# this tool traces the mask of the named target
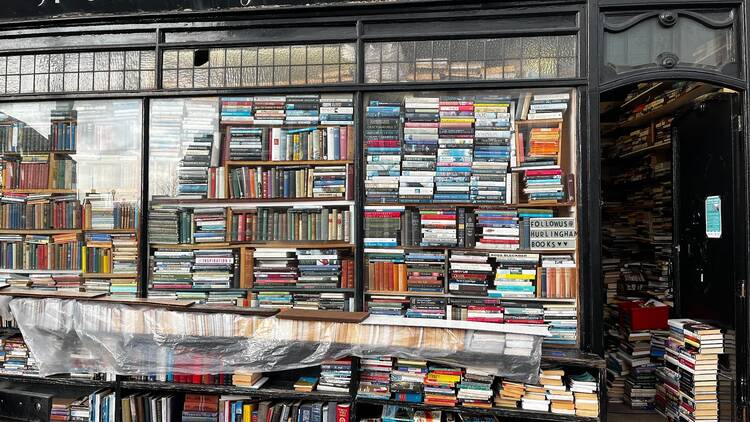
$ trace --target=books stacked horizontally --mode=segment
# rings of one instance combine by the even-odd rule
[[[193,214],[193,218],[195,225],[195,230],[193,234],[194,243],[220,243],[226,241],[226,209],[222,208],[195,208]]]
[[[457,368],[453,368],[437,366],[431,364],[425,380],[424,392],[425,391],[424,403],[431,405],[444,406],[448,406],[452,407],[456,405],[457,399],[456,387],[462,378],[462,370]]]
[[[525,410],[532,410],[544,412],[548,412],[550,409],[550,401],[547,397],[547,389],[543,386],[526,384],[524,394],[521,399],[521,408]]]
[[[401,167],[402,171],[399,181],[399,200],[405,202],[428,203],[432,201],[435,188],[436,160],[435,154],[438,150],[438,128],[440,120],[439,109],[439,98],[406,98],[404,102],[405,110],[405,120],[403,128],[403,154]]]
[[[193,287],[200,289],[220,289],[224,288],[237,287],[232,285],[235,268],[235,258],[232,249],[203,249],[194,251],[193,280]]]
[[[419,297],[412,297],[410,300],[410,305],[406,312],[405,316],[408,318],[420,318],[441,319],[445,319],[447,300],[443,298]]]
[[[492,274],[493,267],[487,254],[468,252],[451,252],[449,260],[449,290],[458,294],[484,296],[487,294],[488,286],[488,282]]]
[[[502,298],[525,297],[534,297],[536,293],[537,270],[539,263],[539,254],[531,254],[501,253],[503,254],[494,254],[497,265],[494,280],[495,289],[490,292],[490,296]]]
[[[599,387],[598,382],[594,376],[587,372],[568,376],[568,384],[569,390],[573,392],[575,400],[575,412],[576,416],[587,417],[599,417],[599,404],[598,393]]]
[[[298,249],[296,252],[298,262],[299,276],[297,280],[297,286],[316,289],[319,288],[337,288],[342,287],[340,277],[342,272],[341,267],[342,263],[339,250],[335,249]]]
[[[655,372],[658,365],[651,363],[650,354],[650,343],[651,335],[650,331],[629,331],[624,328],[623,338],[618,354],[628,369],[628,375],[625,380],[624,397],[625,402],[635,409],[650,409],[654,407],[655,396],[656,376]]]
[[[134,274],[137,272],[138,250],[138,245],[135,234],[112,234],[111,238],[113,247],[112,256],[113,265],[112,266],[112,272],[116,274]]]
[[[339,360],[325,361],[321,366],[321,374],[317,389],[320,391],[326,391],[343,392],[348,393],[351,385],[352,369],[352,362],[351,358],[337,359]]]
[[[471,183],[471,201],[478,203],[509,203],[511,199],[509,193],[509,176],[507,172],[511,160],[512,150],[512,102],[499,98],[488,98],[484,99],[477,99],[475,103],[475,136]]]
[[[175,208],[154,208],[149,211],[148,221],[149,219],[148,230],[149,242],[153,243],[176,244],[180,242],[178,223],[179,219],[178,215],[179,210]]]
[[[437,154],[436,192],[434,196],[435,202],[468,202],[470,197],[471,165],[471,155],[474,142],[474,105],[472,100],[457,98],[440,99],[439,106],[440,121],[438,130],[439,138],[439,148]]]
[[[359,385],[357,393],[357,398],[382,399],[389,400],[391,397],[389,386],[390,382],[390,373],[392,369],[392,360],[391,356],[375,355],[373,356],[363,356],[360,362],[360,372],[361,370]]]
[[[577,341],[577,312],[575,300],[570,302],[554,303],[543,303],[544,313],[544,323],[548,324],[551,336],[543,338],[543,345],[570,346],[574,346]]]
[[[240,370],[235,370],[231,377],[231,381],[232,385],[242,387],[249,388],[253,387],[257,388],[256,384],[262,381],[264,384],[268,379],[268,377],[263,377],[263,373],[259,372]]]
[[[522,383],[513,382],[505,379],[501,381],[501,382],[497,392],[494,398],[494,405],[503,408],[517,408],[521,400],[525,394],[525,385]]]
[[[253,123],[253,97],[225,97],[221,99],[221,104],[220,119],[222,123]]]
[[[254,284],[257,287],[270,288],[289,286],[295,286],[298,278],[297,255],[297,249],[264,248],[256,248],[253,254],[255,260],[254,271]]]
[[[375,206],[364,206],[364,212],[365,224],[364,243],[365,247],[391,247],[398,246],[401,238],[401,216],[404,211],[404,206],[385,207]]]
[[[285,110],[286,96],[256,96],[253,103],[254,111],[254,119],[253,121],[255,125],[269,125],[280,126],[284,124],[285,118]]]
[[[218,396],[212,395],[197,394],[187,393],[185,397],[183,405],[182,418],[181,420],[185,422],[213,422],[217,421],[219,409]]]
[[[667,343],[666,367],[675,373],[679,375],[679,418],[690,420],[717,420],[719,416],[719,406],[718,389],[719,355],[724,353],[724,336],[720,328],[689,319],[669,319],[670,334]],[[674,410],[675,404],[670,403],[667,407]]]
[[[345,198],[347,195],[347,166],[316,166],[312,168],[312,197],[317,198]]]
[[[546,391],[546,397],[550,402],[550,412],[552,413],[572,415],[575,414],[574,397],[572,392],[567,389],[563,379],[565,376],[565,371],[557,368],[551,368],[549,369],[541,369],[540,374],[540,382],[544,387]]]
[[[542,94],[534,95],[531,99],[526,117],[529,120],[562,119],[564,113],[567,109],[570,98],[570,93],[561,93],[559,94]]]
[[[163,289],[167,290],[182,289],[191,289],[193,280],[192,267],[194,260],[194,251],[166,250],[158,250],[153,252],[153,270],[151,280],[151,288],[156,290]]]
[[[38,375],[39,371],[35,360],[21,335],[14,335],[9,337],[0,339],[0,344],[2,347],[3,359],[1,363],[2,365],[0,372],[13,375]]]
[[[305,95],[300,94],[298,95],[290,95],[286,96],[285,111],[285,124],[290,125],[316,125],[319,120],[319,96],[315,94]]]
[[[227,135],[229,151],[229,155],[228,159],[232,161],[246,161],[263,160],[267,157],[268,151],[263,140],[264,129],[260,128],[241,126],[232,126],[227,129]]]
[[[384,296],[372,295],[367,303],[367,309],[371,314],[376,315],[403,316],[405,313],[405,308],[411,301],[405,296]]]
[[[397,358],[393,368],[390,373],[390,391],[393,395],[393,399],[401,401],[418,403],[422,402],[425,378],[428,371],[426,361],[413,360],[400,358]]]
[[[514,323],[523,324],[544,324],[544,311],[543,304],[531,302],[507,302],[503,301],[504,313],[504,322],[512,324]]]
[[[486,249],[518,250],[520,245],[519,234],[519,221],[517,211],[513,210],[491,210],[479,209],[475,211],[476,221],[475,227],[477,238],[476,247]]]
[[[456,246],[457,240],[456,228],[457,228],[456,209],[420,209],[421,233],[421,239],[420,246],[431,247],[447,247]]]
[[[289,308],[293,307],[293,296],[290,292],[276,291],[264,292],[259,292],[255,297],[258,306],[262,308]]]
[[[321,125],[353,125],[353,99],[351,95],[332,94],[320,95],[320,102],[319,117]],[[341,157],[347,157],[343,153]]]
[[[461,382],[458,386],[458,393],[457,397],[463,406],[469,407],[492,408],[494,375],[475,368],[466,368],[462,376]]]
[[[423,292],[442,293],[444,290],[444,278],[445,256],[443,251],[407,251],[405,260],[407,268],[407,290],[413,292]]]
[[[401,131],[401,102],[384,102],[372,100],[366,110],[365,139],[367,147],[366,152],[366,169],[365,190],[368,203],[380,202],[397,203],[399,199],[399,177],[401,173],[401,156],[402,152]]]
[[[547,169],[529,169],[524,171],[524,187],[523,191],[527,196],[529,203],[553,202],[557,202],[564,199],[564,194],[562,176],[562,170],[559,168],[551,168]]]
[[[209,167],[218,165],[218,154],[214,154],[214,140],[213,135],[209,134],[196,137],[189,143],[179,164],[178,169],[178,177],[177,196],[192,199],[206,198],[208,196],[209,172]]]

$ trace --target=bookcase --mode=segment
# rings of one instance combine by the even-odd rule
[[[573,347],[577,345],[578,252],[577,243],[575,177],[577,170],[577,156],[575,96],[571,90],[549,89],[466,92],[417,92],[374,94],[365,97],[364,143],[365,191],[363,240],[366,269],[363,283],[366,307],[372,314],[403,315],[408,318],[429,318],[550,325],[553,335],[545,340],[546,347]]]
[[[140,167],[142,139],[142,100],[104,100],[100,101],[65,101],[0,104],[0,166],[2,170],[0,205],[0,245],[3,257],[0,263],[0,278],[12,285],[47,290],[102,292],[118,296],[135,297],[138,290],[138,254],[141,180],[140,173],[131,170]]]
[[[354,163],[355,139],[353,95],[349,94],[307,94],[156,100],[151,102],[151,154],[149,230],[150,259],[149,296],[193,299],[207,303],[354,310],[355,283],[356,219],[354,195]]]

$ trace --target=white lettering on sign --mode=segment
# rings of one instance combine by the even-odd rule
[[[575,218],[562,217],[564,218],[530,218],[530,229],[571,229],[575,230],[576,225]]]
[[[576,239],[538,239],[536,240],[530,240],[530,247],[532,250],[543,249],[560,249],[571,250],[576,248]]]

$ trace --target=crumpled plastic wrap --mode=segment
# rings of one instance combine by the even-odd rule
[[[449,328],[384,325],[376,323],[350,323],[292,320],[225,313],[201,313],[113,303],[45,298],[14,298],[9,304],[25,340],[37,361],[42,375],[88,371],[115,373],[122,375],[231,373],[237,370],[271,372],[319,365],[326,360],[350,356],[384,355],[433,361],[452,366],[476,368],[521,382],[535,382],[539,372],[542,335],[528,334]]]

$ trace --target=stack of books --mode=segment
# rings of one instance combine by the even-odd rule
[[[442,293],[444,290],[444,280],[445,258],[444,252],[440,251],[407,251],[405,259],[407,270],[407,290],[413,292],[423,292]]]
[[[438,145],[438,129],[440,118],[438,111],[439,104],[439,98],[405,98],[405,120],[403,128],[403,145],[404,151],[402,163],[402,171],[399,181],[399,199],[404,202],[430,203],[433,197],[436,166],[436,159],[435,155]]]
[[[196,199],[204,198],[208,197],[209,169],[213,164],[217,164],[218,157],[213,158],[214,150],[214,140],[213,135],[203,135],[194,138],[185,151],[183,159],[180,161],[178,169],[178,179],[177,196],[185,198]]]
[[[526,116],[528,120],[559,119],[562,119],[564,113],[567,109],[570,98],[570,93],[561,93],[559,94],[539,94],[533,96],[528,107],[528,112]]]
[[[405,207],[398,206],[392,207],[370,206],[364,206],[364,213],[365,224],[364,237],[364,243],[365,247],[393,247],[398,246],[401,239],[401,217]]]
[[[165,250],[158,250],[153,252],[153,268],[151,280],[151,288],[157,290],[163,289],[167,290],[184,289],[191,289],[193,280],[192,269],[194,259],[194,255],[193,251]]]
[[[232,161],[246,161],[263,160],[267,158],[268,152],[263,136],[265,131],[261,128],[248,127],[244,126],[232,126],[227,129],[226,139],[228,140],[229,155],[228,159]]]
[[[543,304],[531,302],[507,302],[503,301],[504,313],[504,322],[512,324],[514,323],[523,324],[544,324],[544,311]]]
[[[467,368],[464,372],[462,376],[461,382],[458,386],[458,393],[457,397],[463,406],[469,407],[492,408],[493,391],[494,375],[475,368]]]
[[[471,195],[472,202],[481,203],[509,203],[511,199],[509,186],[510,176],[507,172],[510,164],[513,146],[512,139],[512,114],[513,102],[498,98],[488,98],[484,99],[477,99],[475,103],[475,111],[476,121],[475,126],[474,157],[472,166]]]
[[[522,383],[513,382],[505,379],[501,381],[501,382],[497,392],[494,398],[494,405],[503,408],[517,408],[525,394],[525,385]]]
[[[319,96],[316,94],[305,95],[300,94],[296,95],[287,95],[285,106],[285,124],[290,125],[316,125],[319,121]]]
[[[258,306],[262,308],[289,308],[293,307],[293,296],[290,292],[276,291],[269,292],[259,292],[255,297]]]
[[[371,314],[376,315],[403,316],[405,313],[405,308],[410,302],[406,296],[385,296],[371,295],[370,299],[367,303],[367,309]]]
[[[650,343],[651,335],[650,331],[630,331],[623,327],[622,340],[618,354],[628,371],[628,375],[625,380],[624,401],[634,409],[650,409],[654,408],[656,377],[656,364],[651,363],[650,354]]]
[[[367,203],[373,203],[382,202],[397,203],[399,199],[399,179],[401,172],[402,137],[401,132],[401,102],[384,102],[372,100],[366,109],[365,140],[367,145],[366,154],[366,171],[365,188]]]
[[[223,97],[221,100],[221,104],[220,119],[222,123],[253,123],[253,97]]]
[[[421,235],[421,239],[420,246],[429,247],[455,247],[457,243],[457,237],[456,230],[457,226],[456,213],[456,209],[420,209]]]
[[[298,249],[296,252],[298,262],[299,276],[297,280],[297,286],[315,289],[337,288],[342,287],[341,282],[341,276],[342,272],[341,267],[342,262],[340,255],[341,251],[334,249],[328,249],[324,250],[316,249]]]
[[[285,120],[285,110],[286,96],[256,96],[253,103],[254,111],[254,119],[253,121],[255,125],[267,125],[280,126],[284,124]]]
[[[149,211],[148,221],[149,219],[148,230],[149,243],[154,243],[175,244],[180,243],[179,228],[179,218],[178,216],[179,210],[175,208],[154,208]]]
[[[469,295],[486,296],[488,289],[488,283],[493,271],[493,267],[487,254],[467,252],[451,252],[449,260],[449,291],[465,295]]]
[[[550,201],[557,202],[564,199],[565,195],[563,190],[562,171],[558,166],[554,166],[557,168],[540,169],[542,168],[532,169],[528,169],[524,171],[524,181],[525,185],[523,191],[527,196],[529,203],[544,202]]]
[[[452,318],[457,319],[477,322],[500,323],[504,323],[504,308],[501,306],[490,301],[488,301],[489,303],[478,305],[470,305],[466,307],[466,315],[460,315],[459,318]],[[454,301],[452,310],[456,311],[456,305]]]
[[[532,410],[544,412],[548,412],[550,409],[550,401],[547,397],[547,390],[544,386],[538,385],[532,385],[526,384],[524,394],[521,400],[521,408],[525,410]]]
[[[193,239],[194,243],[220,243],[226,241],[226,209],[222,208],[196,208],[193,212],[193,217],[195,228],[193,235]]]
[[[256,287],[271,288],[290,286],[295,286],[298,278],[297,255],[297,249],[257,248],[254,252],[253,256],[255,260],[254,271],[254,283]]]
[[[435,298],[427,297],[412,297],[410,300],[410,305],[406,312],[405,316],[408,318],[420,318],[441,319],[445,319],[446,313],[446,309],[447,299],[436,297]]]
[[[321,373],[319,382],[317,387],[319,391],[324,391],[343,392],[348,393],[351,387],[352,367],[352,362],[351,358],[337,359],[339,360],[325,361],[321,366]]]
[[[390,391],[393,395],[393,399],[406,402],[420,403],[423,399],[424,383],[428,370],[426,361],[413,360],[400,358],[397,358],[394,366],[390,373]]]
[[[389,386],[390,382],[390,373],[392,369],[392,360],[391,356],[376,355],[372,356],[363,356],[360,361],[360,379],[357,393],[357,397],[361,398],[378,399],[383,399],[387,400],[391,398],[391,394]]]
[[[497,264],[494,279],[494,283],[495,289],[491,292],[493,297],[507,298],[522,297],[536,297],[537,272],[539,264],[539,255],[535,254],[525,254],[503,253],[494,255]]]
[[[137,272],[138,250],[138,244],[135,234],[112,234],[112,259],[113,263],[112,268],[112,272],[116,274],[134,274]]]
[[[320,102],[319,117],[321,125],[353,125],[353,99],[351,95],[333,94],[325,94],[320,96]],[[346,159],[347,154],[342,154],[342,159]]]
[[[347,195],[347,166],[317,166],[312,168],[312,197],[317,198],[345,198]]]
[[[436,192],[434,198],[436,202],[469,202],[470,190],[469,184],[472,172],[471,155],[474,142],[474,106],[473,101],[464,99],[450,99],[441,99],[439,103],[440,122],[438,131],[439,137],[439,148],[437,152]]]
[[[230,249],[203,249],[194,251],[193,280],[193,288],[202,289],[224,289],[237,286],[233,286],[234,273],[235,269],[235,261],[234,252]]]
[[[570,375],[568,377],[568,384],[569,390],[573,392],[574,396],[575,412],[576,416],[589,417],[599,417],[599,402],[598,393],[599,387],[597,379],[588,372],[583,373]]]
[[[258,372],[239,370],[235,370],[231,377],[231,383],[235,386],[248,388],[253,387],[257,388],[256,384],[260,381],[264,379],[262,372]],[[266,376],[264,380],[269,380]]]
[[[214,422],[218,419],[219,405],[219,397],[214,395],[209,395],[188,393],[185,396],[183,404],[182,419],[180,420],[187,422]]]
[[[456,389],[457,385],[462,379],[462,369],[437,366],[430,364],[429,371],[425,379],[425,389],[424,403],[431,405],[455,407],[457,401],[457,394]]]
[[[477,238],[476,247],[486,249],[518,250],[520,245],[519,234],[519,220],[517,211],[513,210],[491,210],[479,209],[475,211],[476,221],[475,227]]]
[[[35,360],[21,335],[13,335],[8,337],[0,338],[0,346],[2,346],[3,359],[2,359],[0,372],[12,375],[38,375],[39,371]]]
[[[565,371],[561,369],[542,369],[540,373],[540,382],[547,391],[546,396],[550,403],[550,411],[553,413],[575,415],[574,397],[572,392],[567,390],[566,386],[562,380],[565,375]]]
[[[561,346],[574,346],[577,341],[577,313],[576,304],[573,300],[572,302],[556,303],[543,303],[544,313],[544,321],[549,327],[551,335],[543,339],[543,344]]]

